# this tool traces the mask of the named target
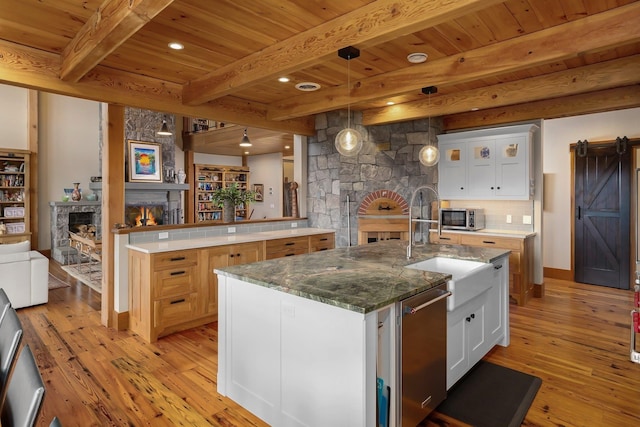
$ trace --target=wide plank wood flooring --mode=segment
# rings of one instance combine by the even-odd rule
[[[37,425],[47,426],[55,414],[65,427],[82,426],[263,426],[267,425],[231,400],[216,394],[217,351],[217,332],[215,323],[162,338],[155,344],[146,343],[134,334],[107,329],[100,324],[100,295],[66,274],[55,261],[51,261],[51,273],[72,286],[49,291],[49,304],[17,310],[25,329],[24,342],[32,346],[46,386],[45,402]],[[543,382],[523,425],[532,426],[640,426],[640,365],[629,362],[630,340],[630,314],[633,292],[547,279],[545,298],[534,299],[524,307],[511,306],[511,345],[507,348],[497,347],[487,356],[487,360],[541,377]]]

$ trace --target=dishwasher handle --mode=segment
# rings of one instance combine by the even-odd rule
[[[435,303],[452,295],[452,291],[445,291],[442,294],[416,307],[408,307],[408,306],[404,308],[403,315],[414,314],[423,309]]]

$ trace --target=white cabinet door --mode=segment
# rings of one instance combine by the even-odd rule
[[[491,347],[488,342],[487,337],[485,319],[485,304],[484,301],[482,305],[465,317],[465,321],[468,325],[467,330],[468,356],[469,368],[473,366],[489,351]],[[484,298],[486,301],[486,292]]]
[[[466,144],[463,140],[462,142],[440,143],[439,148],[441,152],[441,157],[438,168],[439,176],[439,181],[438,185],[441,198],[456,199],[464,198],[468,194],[467,185],[467,155]]]
[[[530,194],[529,189],[530,185],[529,176],[529,155],[528,142],[526,136],[515,136],[497,139],[495,143],[496,164],[495,167],[495,194],[496,198],[505,199],[528,199]]]
[[[473,140],[467,141],[468,165],[468,194],[476,198],[491,198],[496,194],[495,187],[495,173],[496,157],[494,140],[482,139]]]
[[[485,355],[488,350],[484,323],[485,303],[487,292],[483,292],[481,295],[453,311],[447,313],[447,389],[454,385],[471,367]]]
[[[453,317],[448,312],[447,339],[447,389],[454,385],[467,371],[469,367],[467,355],[466,322],[464,317]]]

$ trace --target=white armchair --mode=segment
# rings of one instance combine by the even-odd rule
[[[4,289],[14,309],[21,308],[48,302],[48,277],[49,259],[38,252],[30,250],[30,241],[0,245],[0,287]]]

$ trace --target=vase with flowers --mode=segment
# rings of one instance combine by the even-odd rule
[[[236,207],[240,205],[245,205],[255,201],[255,192],[249,190],[241,189],[235,182],[227,186],[216,190],[212,195],[211,201],[218,207],[223,209],[223,218],[224,222],[235,222],[236,216]]]

